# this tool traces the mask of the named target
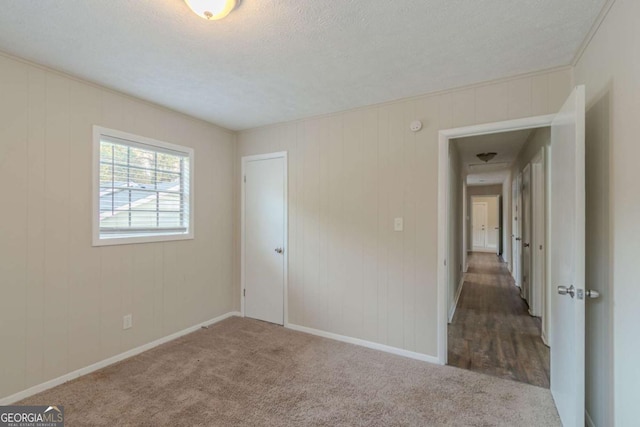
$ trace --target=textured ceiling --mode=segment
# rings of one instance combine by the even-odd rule
[[[606,0],[288,0],[245,0],[225,20],[209,22],[193,14],[182,0],[24,0],[3,2],[0,17],[0,46],[1,50],[236,130],[332,112],[543,69],[569,64]]]
[[[458,148],[463,169],[467,172],[467,184],[472,185],[489,185],[502,183],[507,176],[509,169],[522,149],[532,131],[530,128],[525,130],[515,131],[469,137],[452,140]],[[493,152],[497,153],[496,157],[486,163],[478,159],[477,153]]]

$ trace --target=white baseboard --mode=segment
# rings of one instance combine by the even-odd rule
[[[595,425],[593,421],[588,412],[588,411],[585,410],[585,423],[587,427],[595,427]]]
[[[511,272],[511,275],[514,281],[514,285],[519,288],[520,288],[520,284],[518,283],[516,278],[513,272]]]
[[[434,356],[402,349],[386,345],[360,339],[341,335],[289,323],[284,327],[294,330],[330,339],[360,346],[393,354],[423,361],[435,364],[443,365],[444,363]]]
[[[230,312],[225,314],[175,333],[111,357],[45,382],[31,387],[27,389],[6,397],[0,399],[0,406],[11,404],[46,390],[113,364],[144,352],[160,345],[196,331],[205,326],[209,326],[233,316],[241,316],[240,312]]]
[[[462,290],[465,280],[464,273],[463,275],[458,286],[458,287],[454,300],[453,304],[449,311],[448,323],[451,323],[455,313],[458,303],[459,298],[461,294]]]

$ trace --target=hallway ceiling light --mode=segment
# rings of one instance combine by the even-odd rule
[[[192,11],[202,18],[209,20],[218,20],[226,17],[236,6],[239,0],[185,0],[186,4],[190,7]]]
[[[476,155],[478,158],[486,163],[493,159],[497,154],[498,153],[493,152],[489,152],[487,153],[480,153]]]

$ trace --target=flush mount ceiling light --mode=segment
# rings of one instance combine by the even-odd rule
[[[192,11],[202,18],[209,20],[218,20],[226,17],[236,6],[239,0],[185,0],[186,4],[190,7]]]
[[[498,153],[493,152],[490,152],[486,153],[480,153],[476,155],[479,159],[485,162],[488,162],[494,158],[497,154]]]

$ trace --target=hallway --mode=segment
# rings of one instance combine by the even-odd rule
[[[549,349],[544,344],[540,336],[541,324],[540,319],[529,316],[526,302],[522,299],[505,264],[494,254],[472,253],[469,259],[469,266],[464,285],[452,323],[448,326],[448,365],[539,386],[549,389]]]

